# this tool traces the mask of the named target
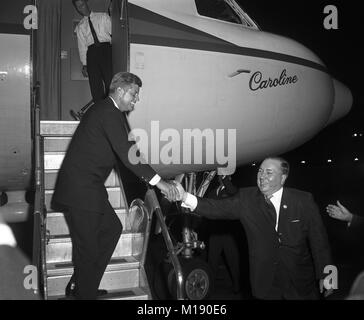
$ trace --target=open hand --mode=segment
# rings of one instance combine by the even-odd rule
[[[337,205],[335,205],[329,204],[326,208],[326,210],[330,217],[337,219],[342,221],[351,222],[353,214],[337,200]]]

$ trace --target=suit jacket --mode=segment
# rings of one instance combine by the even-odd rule
[[[317,207],[311,194],[294,189],[284,188],[281,203],[278,227],[278,231],[275,230],[275,226],[267,211],[263,196],[257,187],[242,188],[234,197],[219,200],[199,199],[196,209],[197,214],[214,219],[239,219],[245,228],[249,250],[250,278],[253,294],[256,298],[264,298],[271,288],[275,274],[279,268],[284,268],[299,295],[303,297],[308,297],[316,290],[317,282],[314,280],[322,278],[325,265],[331,264],[331,257],[327,235]]]
[[[354,228],[363,227],[364,225],[364,217],[357,215],[353,215],[352,221],[350,227],[356,227]]]
[[[104,184],[106,179],[117,162],[118,157],[129,170],[148,183],[156,173],[149,165],[139,163],[134,165],[129,162],[128,153],[134,142],[128,141],[127,121],[124,114],[115,106],[110,98],[106,99],[97,103],[89,109],[82,119],[73,136],[59,172],[54,194],[52,200],[54,207],[62,205],[98,212],[103,212],[108,205],[108,195]]]

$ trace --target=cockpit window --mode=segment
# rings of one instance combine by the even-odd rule
[[[208,17],[241,25],[258,29],[257,25],[252,21],[249,17],[235,1],[231,0],[195,0],[197,10],[200,15]]]

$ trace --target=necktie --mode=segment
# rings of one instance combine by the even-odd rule
[[[88,20],[89,24],[92,35],[94,40],[94,44],[97,46],[101,45],[100,44],[100,42],[99,41],[96,33],[94,27],[90,18],[90,17],[89,15]]]
[[[276,224],[276,220],[277,216],[276,214],[276,210],[273,204],[270,199],[274,196],[271,195],[269,196],[264,196],[268,211],[274,223],[275,226]]]

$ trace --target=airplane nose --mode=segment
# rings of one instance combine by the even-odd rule
[[[352,106],[353,101],[353,97],[351,92],[350,89],[343,84],[339,81],[335,79],[333,79],[334,88],[335,94],[334,104],[332,112],[327,124],[328,125],[345,116],[350,110]]]

